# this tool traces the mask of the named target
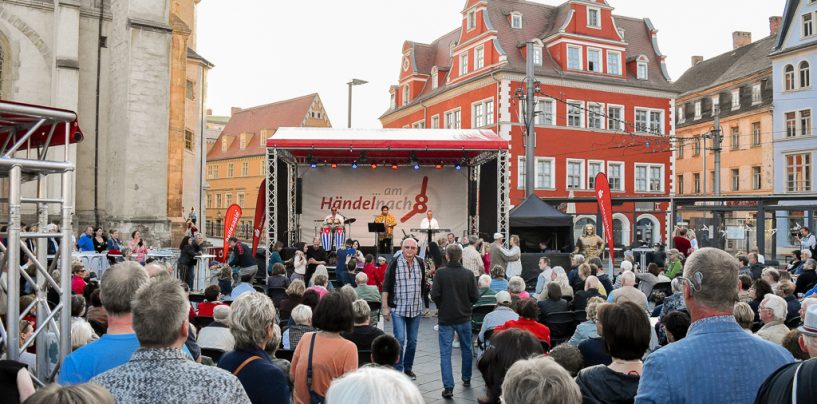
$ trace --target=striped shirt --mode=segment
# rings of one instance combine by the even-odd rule
[[[423,306],[422,299],[422,270],[415,257],[410,265],[401,254],[397,259],[394,290],[394,301],[395,307],[394,311],[398,316],[412,318],[421,314]]]

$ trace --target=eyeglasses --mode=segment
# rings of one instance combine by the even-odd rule
[[[406,247],[402,247],[402,249],[405,249],[414,250],[418,248],[415,246],[404,246]]]

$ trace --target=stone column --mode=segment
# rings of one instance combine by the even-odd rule
[[[167,215],[171,225],[171,245],[175,246],[179,244],[186,231],[183,204],[183,197],[185,177],[184,166],[184,147],[186,100],[186,74],[188,41],[191,34],[190,28],[180,19],[174,15],[171,15],[172,37],[171,42],[169,104],[169,119],[167,169]],[[192,176],[189,180],[196,180]]]

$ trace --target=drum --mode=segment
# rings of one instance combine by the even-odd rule
[[[334,237],[335,243],[333,249],[337,250],[338,249],[345,245],[345,229],[343,225],[334,228],[335,239]]]
[[[332,243],[332,230],[330,226],[326,225],[321,227],[321,243],[325,251],[330,251]]]

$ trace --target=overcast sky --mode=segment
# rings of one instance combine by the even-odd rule
[[[405,40],[428,43],[459,26],[464,0],[347,0],[343,1],[325,0],[203,0],[198,7],[198,52],[216,66],[209,74],[208,106],[218,115],[228,115],[231,105],[245,108],[317,92],[321,95],[333,127],[347,127],[347,82],[354,78],[368,80],[369,84],[354,87],[353,127],[381,128],[378,118],[389,106],[388,87],[398,81],[402,45]],[[617,15],[651,19],[658,31],[659,48],[666,55],[670,75],[675,80],[689,67],[691,55],[715,56],[732,49],[732,31],[751,31],[754,41],[769,35],[768,17],[783,14],[785,0],[688,0],[681,2],[646,0],[608,0]],[[537,0],[536,2],[553,5],[561,4],[565,0]]]

